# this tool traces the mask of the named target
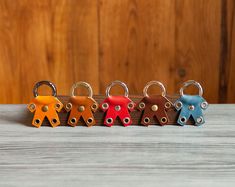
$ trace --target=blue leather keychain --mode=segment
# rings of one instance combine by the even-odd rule
[[[204,124],[205,122],[203,115],[203,110],[207,109],[208,105],[208,104],[204,98],[202,97],[203,93],[203,90],[200,84],[197,82],[193,80],[186,81],[188,82],[183,83],[183,87],[180,90],[180,98],[178,99],[177,100],[174,105],[177,111],[180,111],[179,116],[177,122],[178,124],[182,125],[182,126],[186,124],[190,117],[192,117],[194,121],[197,126]],[[188,95],[184,94],[184,89],[190,85],[195,85],[199,90],[199,94],[197,95]]]

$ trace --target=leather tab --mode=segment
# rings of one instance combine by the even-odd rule
[[[205,119],[204,119],[202,110],[204,110],[208,107],[208,103],[206,101],[202,96],[196,95],[183,95],[174,103],[175,107],[179,112],[180,110],[179,116],[177,120],[177,123],[183,126],[184,125],[186,124],[190,117],[192,117],[195,125],[199,126],[205,123]]]
[[[194,122],[194,124],[198,126],[203,124],[205,123],[205,119],[204,119],[202,110],[203,110],[207,109],[208,105],[208,104],[204,98],[202,97],[203,93],[203,90],[201,85],[197,82],[193,80],[190,80],[185,82],[184,81],[183,85],[180,90],[180,98],[174,103],[175,107],[180,113],[177,120],[177,123],[183,126],[184,125],[186,124],[190,117],[191,118],[192,118]],[[184,93],[184,89],[191,85],[193,85],[197,87],[199,91],[198,95],[185,95]]]
[[[56,97],[52,96],[38,96],[33,99],[32,100],[28,106],[29,111],[33,113],[34,111],[34,116],[33,118],[32,125],[39,128],[43,122],[46,117],[53,128],[57,126],[60,125],[60,121],[57,112],[60,112],[63,107],[63,105]]]
[[[109,96],[100,104],[100,108],[105,112],[106,112],[104,122],[105,125],[110,127],[113,125],[116,118],[119,117],[121,121],[124,126],[128,126],[132,124],[132,120],[129,112],[133,111],[135,106],[135,104],[132,100],[125,96]]]
[[[92,98],[87,96],[73,96],[71,97],[70,97],[69,101],[65,106],[65,110],[68,112],[70,112],[69,117],[67,123],[72,126],[76,126],[80,118],[82,118],[86,124],[88,126],[92,126],[96,124],[96,122],[92,113],[96,111],[98,107],[98,103]]]
[[[154,117],[155,117],[160,124],[161,125],[165,125],[169,122],[169,118],[167,114],[167,111],[170,109],[174,108],[172,103],[165,97],[161,95],[156,95],[152,96],[145,97],[138,103],[137,108],[138,110],[142,111],[141,124],[148,126],[149,124]]]

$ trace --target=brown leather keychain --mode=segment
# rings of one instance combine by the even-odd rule
[[[166,90],[164,86],[161,82],[157,81],[151,81],[147,83],[143,90],[143,93],[144,97],[139,103],[137,106],[137,109],[143,112],[141,120],[141,124],[145,125],[149,125],[149,124],[153,118],[154,117],[156,117],[158,122],[161,124],[159,125],[164,125],[168,123],[169,119],[166,110],[174,106],[173,105],[165,96],[166,96]],[[157,85],[161,88],[162,92],[161,95],[155,95],[149,96],[147,92],[148,88],[152,85]]]
[[[34,97],[28,106],[29,111],[31,112],[35,112],[34,115],[33,122],[32,120],[32,125],[36,127],[40,127],[42,124],[45,118],[46,117],[53,128],[54,127],[59,126],[60,122],[57,112],[61,112],[59,111],[63,108],[63,104],[57,99],[57,91],[55,86],[52,82],[46,81],[40,81],[35,84],[33,91]],[[38,87],[42,86],[40,85],[46,85],[52,88],[52,96],[39,96],[38,93]]]
[[[76,126],[76,125],[81,117],[82,117],[87,126],[91,126],[95,124],[96,124],[96,122],[94,118],[93,113],[94,112],[98,109],[98,105],[96,101],[92,98],[93,96],[93,92],[91,87],[88,83],[84,82],[76,82],[72,87],[71,92],[71,96],[68,102],[65,106],[65,110],[68,112],[70,112],[69,117],[67,123],[72,126]],[[78,86],[83,86],[88,89],[89,95],[90,96],[76,96],[74,95],[74,91]]]

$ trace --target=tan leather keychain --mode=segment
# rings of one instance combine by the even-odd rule
[[[60,122],[57,112],[61,112],[59,111],[63,108],[63,104],[57,99],[57,92],[56,88],[54,84],[48,81],[41,81],[37,83],[36,83],[33,90],[34,97],[28,106],[29,111],[31,112],[35,112],[34,115],[32,123],[32,125],[39,128],[42,124],[45,118],[46,117],[49,121],[49,122],[53,128],[54,127],[59,126]],[[38,93],[38,87],[42,86],[40,85],[48,85],[52,90],[52,96],[39,96]]]
[[[65,106],[65,110],[68,112],[70,112],[69,117],[67,123],[72,126],[76,126],[76,125],[81,117],[82,117],[87,126],[91,126],[95,124],[96,122],[94,118],[93,113],[94,112],[98,109],[98,105],[96,101],[92,98],[93,96],[93,92],[91,87],[88,83],[84,82],[76,82],[72,87],[71,92],[71,96],[68,103]],[[78,86],[83,86],[88,89],[89,95],[90,96],[76,96],[74,95],[74,91]]]

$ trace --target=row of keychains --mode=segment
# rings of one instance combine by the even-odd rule
[[[180,90],[180,96],[173,104],[166,96],[166,90],[163,84],[158,81],[151,81],[147,83],[143,90],[143,97],[139,103],[134,103],[128,96],[128,88],[125,83],[118,81],[114,81],[107,87],[105,100],[99,105],[93,98],[93,92],[91,86],[85,82],[78,82],[73,85],[71,91],[71,96],[65,106],[59,100],[57,97],[57,91],[55,85],[48,81],[41,81],[35,84],[33,91],[34,97],[28,106],[29,111],[34,113],[32,124],[37,127],[40,127],[46,117],[54,128],[60,124],[58,114],[64,106],[65,110],[69,113],[67,124],[73,126],[75,126],[82,117],[88,127],[96,124],[93,113],[96,112],[99,107],[105,112],[105,116],[103,124],[109,127],[113,125],[116,118],[119,117],[124,126],[128,126],[132,124],[132,120],[130,114],[135,108],[138,110],[142,111],[141,124],[148,125],[153,117],[155,117],[161,125],[168,124],[169,120],[167,110],[172,107],[176,109],[175,112],[179,112],[177,123],[180,125],[185,125],[191,116],[195,125],[201,125],[205,122],[202,111],[208,107],[208,104],[202,96],[203,94],[203,90],[200,84],[192,79],[182,84],[183,85]],[[50,86],[52,89],[52,96],[44,96],[38,95],[38,87],[44,84]],[[110,95],[110,89],[116,85],[121,85],[125,91],[125,95],[114,96]],[[198,87],[199,91],[199,95],[188,95],[184,94],[184,89],[190,85],[194,85]],[[147,95],[148,88],[152,85],[157,85],[161,88],[162,92],[160,95]],[[75,89],[80,86],[83,86],[88,90],[89,94],[88,96],[75,96],[74,93]]]

